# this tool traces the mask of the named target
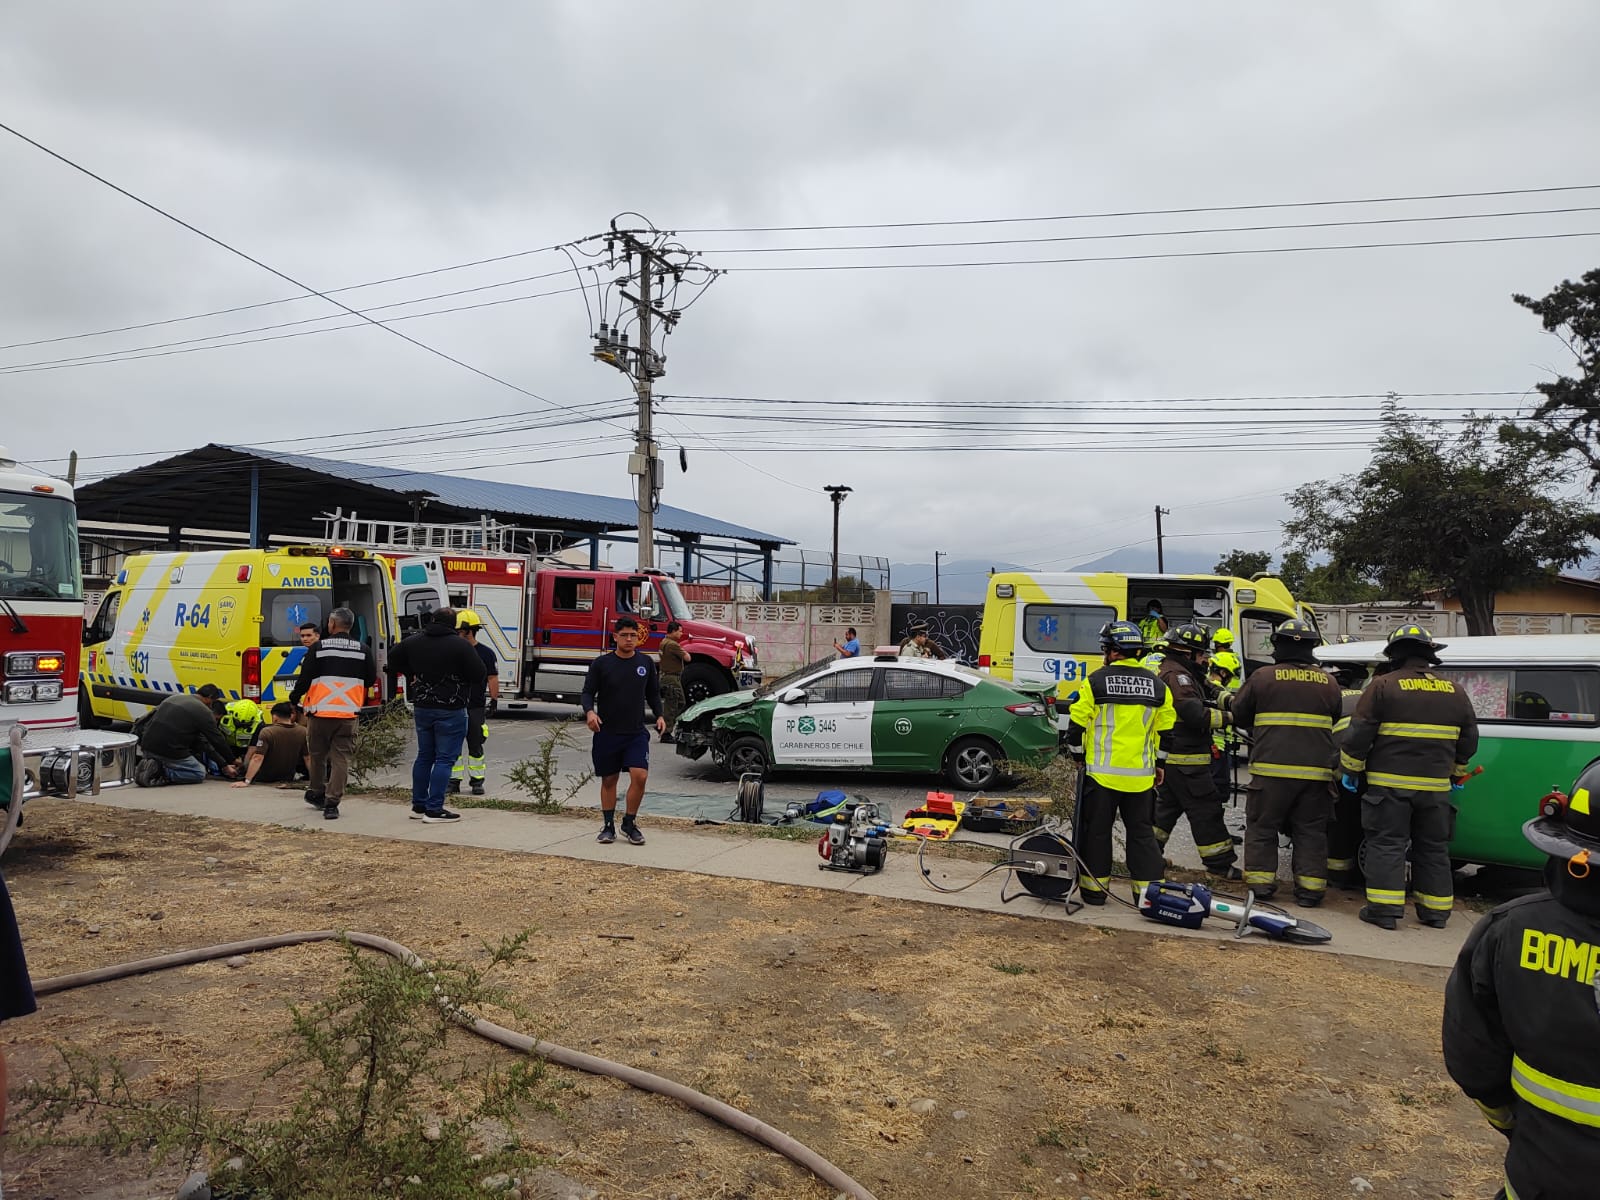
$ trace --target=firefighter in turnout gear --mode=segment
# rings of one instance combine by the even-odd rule
[[[1198,853],[1208,871],[1228,879],[1240,880],[1232,838],[1224,822],[1222,802],[1211,776],[1212,735],[1223,723],[1204,675],[1203,658],[1210,644],[1210,635],[1203,627],[1190,623],[1170,629],[1159,675],[1170,691],[1177,719],[1155,808],[1155,836],[1164,848],[1180,817],[1187,815]]]
[[[1074,830],[1075,847],[1086,870],[1080,882],[1084,902],[1104,906],[1110,884],[1113,825],[1119,813],[1125,830],[1127,863],[1136,899],[1148,883],[1163,879],[1164,863],[1152,826],[1154,790],[1162,779],[1162,762],[1176,717],[1168,689],[1154,674],[1137,665],[1144,641],[1137,624],[1114,620],[1099,631],[1106,664],[1088,675],[1070,707],[1066,743],[1081,772],[1082,791],[1079,824]]]
[[[1362,854],[1367,903],[1358,914],[1363,921],[1391,931],[1404,913],[1408,846],[1417,915],[1424,924],[1443,929],[1454,905],[1449,846],[1455,821],[1451,793],[1461,787],[1479,740],[1476,719],[1469,697],[1452,682],[1434,675],[1427,668],[1438,663],[1438,645],[1420,625],[1406,624],[1390,634],[1384,653],[1389,662],[1366,688],[1358,702],[1340,750],[1340,787],[1356,794],[1365,775],[1366,791],[1361,807],[1365,844]]]
[[[1354,889],[1360,886],[1362,877],[1359,864],[1362,839],[1361,794],[1336,786],[1333,815],[1328,834],[1328,873],[1330,883],[1338,887]],[[1334,726],[1334,751],[1331,762],[1336,776],[1340,771],[1338,757],[1345,734],[1370,673],[1367,667],[1361,664],[1341,663],[1329,667],[1341,690],[1341,714]]]
[[[1233,728],[1221,727],[1213,733],[1212,776],[1220,798],[1228,800],[1235,791],[1233,765],[1239,746],[1239,736]],[[1213,650],[1206,677],[1218,695],[1219,703],[1225,707],[1228,699],[1242,688],[1241,664],[1232,650]],[[1213,646],[1218,645],[1218,639],[1225,630],[1219,630],[1213,636]]]
[[[1302,908],[1320,905],[1327,888],[1328,823],[1333,801],[1331,793],[1333,729],[1342,709],[1339,687],[1312,656],[1320,637],[1308,622],[1291,618],[1278,625],[1272,636],[1274,665],[1257,669],[1228,707],[1235,725],[1252,731],[1251,779],[1246,806],[1244,879],[1254,896],[1264,900],[1275,894],[1280,834],[1287,833],[1293,841],[1294,898]]]
[[[1446,988],[1443,1028],[1443,1056],[1450,1075],[1509,1142],[1504,1162],[1505,1186],[1499,1196],[1515,1200],[1587,1200],[1595,1195],[1600,1174],[1600,1009],[1594,984],[1600,951],[1600,848],[1600,764],[1589,766],[1575,783],[1570,798],[1554,792],[1541,802],[1540,815],[1523,827],[1527,841],[1550,856],[1543,872],[1548,890],[1499,905],[1476,925],[1461,949]]]
[[[499,695],[498,658],[491,647],[478,640],[483,621],[473,609],[463,609],[456,614],[456,627],[459,635],[471,645],[484,665],[486,673],[484,682],[477,686],[469,700],[467,712],[468,722],[464,745],[465,755],[457,757],[452,767],[448,790],[450,794],[459,794],[464,774],[473,795],[485,795],[486,759],[486,744],[489,733],[488,713],[497,707]]]

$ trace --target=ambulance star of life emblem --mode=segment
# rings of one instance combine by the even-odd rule
[[[141,617],[141,623],[145,625],[149,624],[151,617],[151,611],[148,607],[143,610]]]

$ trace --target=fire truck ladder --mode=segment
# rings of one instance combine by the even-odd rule
[[[547,542],[554,537],[554,531],[502,524],[485,516],[476,522],[450,523],[400,522],[359,518],[355,513],[346,514],[336,511],[319,516],[325,541],[383,550],[464,555],[538,555],[541,534]]]

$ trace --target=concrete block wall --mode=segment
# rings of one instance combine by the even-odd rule
[[[755,640],[760,665],[767,678],[774,678],[807,663],[830,656],[835,641],[843,641],[845,628],[856,627],[865,653],[890,641],[890,606],[886,604],[799,604],[726,601],[722,602],[690,602],[689,607],[697,618],[716,621],[734,627]]]

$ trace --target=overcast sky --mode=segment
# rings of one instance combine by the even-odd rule
[[[1600,185],[1593,152],[1600,143],[1600,6],[1582,3],[1328,1],[1322,4],[828,3],[793,6],[728,4],[113,3],[13,5],[0,46],[0,120],[315,288],[334,288],[572,241],[631,209],[669,230],[955,221]],[[1154,504],[1186,548],[1275,545],[1286,489],[1361,466],[1371,427],[1325,422],[1372,415],[1377,401],[1279,399],[1159,406],[1164,398],[1522,391],[1569,361],[1509,293],[1541,293],[1600,262],[1600,238],[1137,260],[1127,255],[1600,231],[1600,212],[1175,236],[1170,231],[1600,206],[1600,189],[1396,203],[873,230],[680,233],[680,241],[727,269],[670,338],[663,393],[837,402],[826,407],[664,400],[660,440],[689,447],[689,474],[672,469],[663,500],[825,548],[830,530],[825,484],[847,484],[843,548],[905,561],[988,558],[1055,566],[1149,535]],[[315,298],[196,321],[0,351],[0,364],[49,363],[55,369],[0,373],[1,439],[34,463],[80,451],[91,475],[206,443],[305,438],[290,448],[621,496],[631,420],[389,446],[385,427],[555,410],[368,327],[197,352],[161,344],[339,314]],[[29,342],[286,298],[294,289],[0,132],[0,343]],[[411,336],[583,415],[613,410],[627,381],[591,360],[585,298],[571,292],[398,323]],[[564,255],[546,252],[340,295],[360,308],[525,279],[531,281],[375,313],[386,317],[575,286]],[[743,267],[1093,257],[1114,261],[940,269],[756,272]],[[1157,234],[1165,236],[917,249],[735,254],[751,248]],[[1414,399],[1418,408],[1515,407],[1515,397]],[[153,357],[63,368],[52,360],[136,349]],[[1240,407],[1310,423],[1242,430]],[[950,420],[1011,422],[1005,430],[947,427]],[[911,424],[878,429],[849,424],[872,416]]]

